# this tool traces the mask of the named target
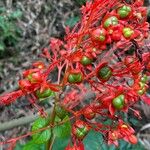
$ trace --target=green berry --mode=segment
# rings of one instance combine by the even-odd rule
[[[69,74],[68,78],[68,82],[71,83],[80,83],[82,80],[82,74],[80,73],[72,73],[70,74]]]
[[[131,7],[125,5],[123,6],[120,8],[119,8],[118,12],[117,12],[120,17],[120,18],[124,19],[123,18],[129,17],[128,16],[131,11]]]
[[[146,83],[148,79],[147,75],[144,75],[141,77],[141,81],[142,83]]]
[[[123,30],[123,36],[126,38],[130,38],[134,33],[134,32],[131,28],[125,27]]]
[[[42,92],[39,91],[41,90],[37,90],[36,92],[36,96],[41,99],[50,97],[53,93],[50,89],[47,89]]]
[[[88,65],[90,65],[92,63],[92,59],[86,56],[83,56],[81,60],[81,64],[85,66]]]
[[[140,90],[138,90],[138,94],[141,95],[145,94],[146,90],[146,88],[144,87]]]
[[[103,80],[105,81],[109,80],[109,79],[112,75],[112,71],[110,67],[106,66],[102,68],[98,71],[98,77]]]
[[[115,109],[119,110],[123,108],[124,106],[125,100],[125,96],[122,94],[117,97],[113,99],[112,104],[113,105]]]
[[[104,21],[104,27],[107,28],[111,26],[117,25],[118,23],[118,18],[116,16],[112,16],[108,18]]]

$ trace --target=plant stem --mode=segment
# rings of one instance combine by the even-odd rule
[[[20,126],[28,124],[35,121],[39,116],[40,115],[29,115],[29,116],[18,118],[20,119],[15,119],[8,122],[0,123],[0,131],[4,131],[7,130]],[[52,110],[51,108],[49,109],[48,110],[47,108],[46,113],[50,114]]]
[[[52,126],[54,125],[55,117],[56,115],[55,110],[56,104],[58,101],[59,100],[57,94],[55,97],[55,101],[52,113],[50,117],[51,117],[50,120],[49,124]],[[52,148],[55,138],[53,133],[53,129],[52,131],[51,138],[49,140],[46,145],[46,149],[48,150],[52,150]]]

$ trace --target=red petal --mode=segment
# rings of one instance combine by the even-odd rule
[[[0,105],[7,105],[11,103],[17,99],[18,98],[22,96],[23,95],[25,94],[21,91],[23,90],[17,90],[19,91],[10,92],[12,93],[5,94],[1,96],[0,97]]]
[[[112,105],[109,105],[109,111],[112,116],[114,115],[115,111],[115,110]]]

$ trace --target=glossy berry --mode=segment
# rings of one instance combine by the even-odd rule
[[[90,65],[92,63],[92,59],[86,56],[83,56],[81,60],[81,64],[85,66]]]
[[[57,116],[61,119],[64,119],[68,113],[66,112],[67,111],[60,106],[58,104],[55,108],[55,112]]]
[[[72,131],[72,132],[75,137],[80,140],[82,140],[88,133],[90,128],[89,127],[85,122],[78,120],[78,122],[77,120],[73,126]]]
[[[109,66],[105,66],[101,68],[100,69],[98,72],[98,76],[100,80],[105,81],[109,80],[109,79],[112,75],[112,71],[110,67]]]
[[[142,89],[138,90],[138,94],[141,95],[145,94],[146,90],[146,88],[144,86]]]
[[[139,82],[140,87],[143,88],[145,87],[145,83],[141,82]]]
[[[123,28],[123,36],[126,38],[130,38],[134,33],[134,31],[130,28],[127,27]]]
[[[107,28],[111,26],[114,26],[118,24],[118,18],[116,16],[112,16],[108,18],[104,21],[104,28]]]
[[[106,30],[103,28],[97,28],[99,29],[95,29],[91,34],[91,38],[95,41],[104,42],[106,39]]]
[[[50,97],[53,93],[50,89],[45,89],[44,91],[40,92],[40,90],[37,90],[36,92],[36,96],[40,99],[46,98]]]
[[[80,83],[82,80],[82,73],[70,73],[68,77],[68,82],[71,83]]]
[[[113,99],[112,104],[115,109],[119,110],[123,108],[124,106],[125,100],[125,96],[122,94]]]
[[[124,18],[128,17],[131,11],[131,7],[129,6],[124,5],[123,7],[122,5],[122,7],[118,9],[117,13],[119,16],[119,17],[123,19]]]
[[[91,107],[88,107],[84,109],[83,114],[85,118],[90,120],[94,118],[96,114],[94,113]]]
[[[32,83],[36,83],[41,81],[41,74],[38,72],[34,73],[32,73],[27,76],[27,79]]]
[[[144,74],[141,78],[141,82],[144,83],[145,83],[149,80],[148,79],[147,75]]]

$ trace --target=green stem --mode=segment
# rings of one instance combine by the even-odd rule
[[[54,105],[53,110],[50,116],[50,120],[49,124],[53,126],[54,124],[56,114],[55,111],[56,104],[58,101],[59,100],[57,94],[55,97],[55,101]],[[52,150],[53,142],[54,144],[55,137],[53,133],[53,129],[52,131],[51,138],[49,140],[46,145],[46,150]]]

